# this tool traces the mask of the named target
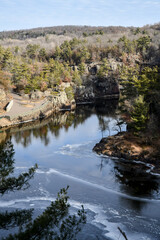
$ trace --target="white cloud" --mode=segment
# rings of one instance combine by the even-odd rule
[[[160,2],[158,1],[147,1],[143,4],[148,5],[159,5],[160,7]]]

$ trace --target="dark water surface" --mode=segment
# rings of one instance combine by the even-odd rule
[[[25,191],[21,191],[8,193],[1,197],[0,202],[0,209],[24,209],[35,208],[36,215],[49,205],[51,201],[55,199],[57,193],[60,189],[69,185],[69,193],[71,206],[71,212],[75,212],[83,204],[87,212],[87,223],[83,230],[79,235],[79,239],[123,239],[116,227],[120,227],[126,234],[129,240],[160,240],[160,176],[149,174],[153,166],[137,162],[132,163],[114,158],[99,156],[92,150],[95,144],[104,136],[116,134],[120,130],[117,124],[118,118],[115,114],[116,105],[113,101],[95,106],[82,106],[77,108],[76,112],[63,112],[55,114],[49,119],[41,122],[12,129],[5,133],[0,133],[0,139],[6,140],[11,137],[15,152],[15,170],[17,174],[23,172],[36,163],[38,164],[38,169],[34,178],[30,181],[31,187]],[[125,130],[125,125],[122,125],[122,130]],[[1,235],[6,234],[1,229]]]

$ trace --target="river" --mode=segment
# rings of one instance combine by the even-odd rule
[[[5,134],[5,139],[11,138],[15,152],[15,174],[19,174],[27,169],[37,163],[38,167],[34,177],[30,182],[32,186],[24,191],[20,191],[10,192],[0,197],[0,210],[25,209],[34,208],[37,215],[48,206],[52,200],[56,198],[57,193],[60,189],[69,185],[68,193],[70,197],[71,213],[75,212],[83,204],[87,214],[87,222],[77,239],[91,240],[98,239],[124,239],[117,228],[120,227],[126,234],[129,240],[160,240],[160,176],[151,174],[150,171],[152,166],[144,164],[140,162],[128,162],[122,159],[100,156],[92,151],[93,147],[104,136],[116,134],[120,129],[117,124],[119,120],[115,113],[116,109],[116,101],[109,102],[92,106],[81,106],[77,108],[75,112],[62,112],[55,114],[50,118],[41,122],[19,126],[20,127],[11,129]],[[1,236],[4,236],[13,230],[5,231],[1,229]],[[121,130],[126,131],[126,124],[122,124]]]

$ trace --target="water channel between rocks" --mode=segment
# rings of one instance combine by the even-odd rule
[[[95,144],[104,136],[116,134],[119,129],[117,125],[118,118],[115,114],[116,102],[110,101],[92,106],[87,105],[78,107],[75,112],[61,112],[53,115],[50,119],[30,125],[24,125],[9,130],[5,136],[6,140],[11,137],[15,152],[15,173],[20,173],[37,163],[38,169],[34,178],[30,181],[31,185],[28,190],[8,193],[2,196],[0,200],[0,206],[1,210],[22,209],[34,208],[37,215],[49,205],[50,201],[54,200],[57,194],[60,189],[69,185],[69,192],[71,207],[71,212],[75,212],[83,204],[87,212],[87,223],[80,234],[78,235],[78,239],[123,239],[116,227],[120,227],[126,234],[129,240],[160,240],[160,176],[150,175],[150,167],[139,162],[133,163],[118,159],[103,156],[99,156],[92,150]],[[9,233],[1,229],[1,237]],[[125,130],[126,126],[124,124],[121,130]]]

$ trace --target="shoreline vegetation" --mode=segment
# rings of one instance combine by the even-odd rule
[[[107,27],[101,27],[97,28],[84,26],[80,27],[72,26],[14,31],[0,33],[0,128],[47,117],[55,111],[59,111],[62,109],[74,109],[77,104],[90,103],[94,103],[96,99],[119,99],[118,113],[122,116],[122,122],[126,122],[127,126],[127,132],[118,134],[114,136],[102,139],[100,143],[93,149],[98,153],[121,157],[129,159],[137,159],[145,161],[149,161],[158,165],[160,144],[159,138],[160,132],[160,24],[148,25],[141,28]],[[17,108],[22,110],[20,106],[31,110],[26,110],[26,114],[21,113],[16,117],[11,113],[12,109],[7,113],[2,110],[11,99],[16,102],[15,94],[19,95],[21,99]],[[16,109],[13,103],[13,109]]]

